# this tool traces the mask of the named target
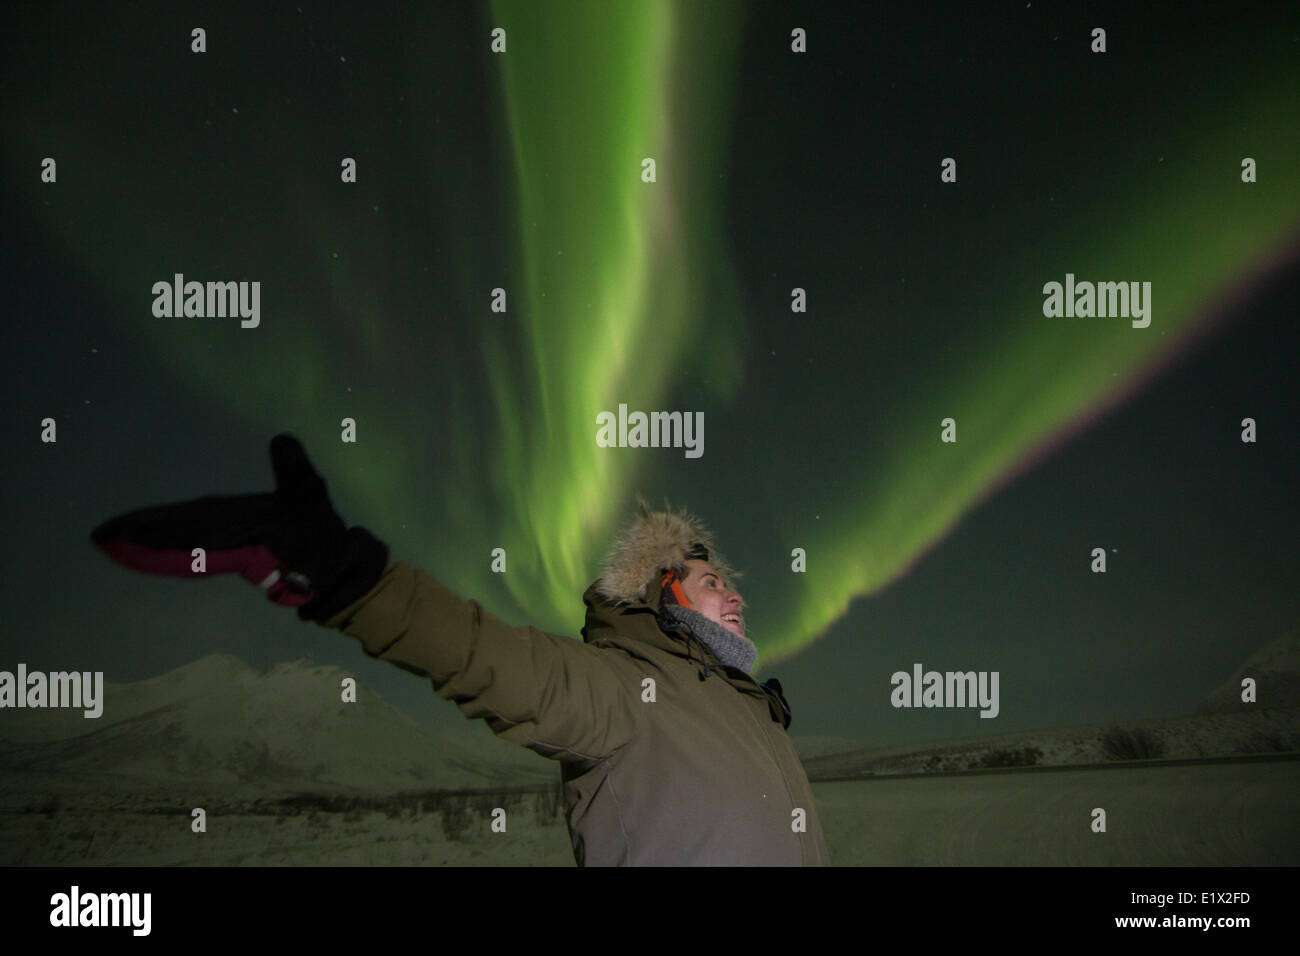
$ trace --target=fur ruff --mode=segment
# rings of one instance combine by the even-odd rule
[[[694,544],[703,545],[709,556],[709,562],[729,588],[739,575],[715,549],[711,533],[700,521],[685,510],[652,511],[644,499],[639,496],[637,513],[613,545],[603,565],[596,589],[606,598],[620,604],[644,602],[651,582],[664,570],[684,568],[688,552]]]

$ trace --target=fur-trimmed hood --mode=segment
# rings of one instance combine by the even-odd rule
[[[733,586],[739,575],[715,548],[711,534],[701,521],[683,509],[652,511],[644,499],[639,497],[637,513],[616,540],[603,563],[600,577],[594,586],[599,594],[617,604],[645,603],[650,592],[658,593],[658,578],[663,569],[682,569],[688,559],[698,556],[700,548],[707,554],[706,558],[728,587]]]

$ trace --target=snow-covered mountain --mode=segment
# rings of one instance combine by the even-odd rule
[[[341,701],[341,688],[347,671],[302,658],[256,671],[234,656],[213,654],[154,678],[131,683],[105,683],[103,717],[85,720],[80,710],[9,709],[0,723],[0,772],[13,783],[15,775],[128,790],[138,785],[219,787],[223,790],[379,792],[534,785],[558,780],[555,764],[485,733],[477,747],[426,729],[361,683],[355,704]]]
[[[1198,712],[1228,712],[1239,713],[1243,710],[1300,707],[1300,633],[1293,633],[1279,638],[1256,651],[1221,685],[1211,692],[1200,706]],[[1247,676],[1256,681],[1256,702],[1248,704],[1241,701],[1242,681]]]
[[[1010,767],[1087,765],[1139,759],[1188,759],[1290,753],[1300,750],[1300,635],[1294,633],[1275,640],[1254,653],[1190,715],[1132,720],[974,736],[919,745],[802,754],[809,777],[815,781],[880,775],[985,770]],[[1242,677],[1253,677],[1257,684],[1257,702],[1246,704],[1240,698]]]

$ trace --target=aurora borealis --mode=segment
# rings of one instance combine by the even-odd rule
[[[838,680],[881,684],[927,643],[1010,659],[1025,640],[1034,683],[1088,672],[1114,696],[1069,710],[1050,688],[1028,705],[1004,675],[1004,720],[1067,719],[1195,699],[1286,622],[1294,623],[1295,509],[1253,514],[1238,503],[1291,501],[1277,488],[1295,477],[1294,396],[1278,363],[1294,351],[1293,317],[1242,309],[1268,266],[1296,271],[1300,192],[1295,13],[1227,20],[1021,5],[933,18],[925,11],[713,2],[498,2],[366,18],[292,4],[242,16],[151,7],[114,26],[101,10],[56,28],[25,10],[30,43],[6,57],[4,161],[11,323],[11,520],[47,567],[71,567],[105,606],[45,626],[40,597],[58,586],[27,570],[9,578],[22,632],[7,636],[11,656],[41,626],[75,656],[88,619],[128,634],[152,613],[169,622],[116,662],[126,675],[149,674],[217,645],[221,625],[209,618],[192,649],[175,647],[174,625],[201,604],[235,614],[245,633],[274,613],[232,586],[210,597],[129,579],[86,554],[83,531],[116,511],[177,498],[269,488],[265,440],[283,429],[301,435],[347,520],[370,527],[404,557],[509,620],[577,636],[583,591],[638,491],[699,512],[739,568],[761,666],[791,665],[805,733],[861,734],[869,713]],[[1091,498],[1060,476],[1015,498],[1024,526],[992,528],[946,552],[950,539],[989,503],[1005,501],[1143,395],[1157,396],[1213,336],[1227,343],[1196,394],[1223,415],[1174,427],[1184,445],[1106,440],[1087,446],[1098,470],[1135,486],[1171,468],[1202,490],[1153,487],[1141,504],[1094,484]],[[1241,602],[1217,610],[1239,632],[1225,648],[1208,629],[1182,686],[1145,699],[1115,657],[1206,590],[1172,570],[1196,545],[1167,531],[1179,522],[1205,525],[1204,541],[1257,540],[1234,560],[1206,545],[1206,574]],[[154,317],[150,287],[173,276],[262,282],[262,323]],[[1048,554],[1005,588],[1040,602],[1032,620],[996,617],[993,587],[966,563],[924,580],[934,600],[898,616],[878,604],[932,561]],[[619,407],[704,413],[707,453],[598,446],[597,416]],[[1152,284],[1152,322],[1043,316],[1043,285],[1066,277]],[[1125,578],[1124,598],[1100,597],[1086,560],[1092,547],[1116,548],[1110,576]],[[1229,463],[1241,418],[1261,420],[1260,466]],[[965,633],[952,622],[949,586],[988,596]],[[1093,650],[1040,648],[1040,632],[1106,631]],[[247,641],[274,659],[317,638],[297,633]],[[40,447],[37,422],[59,420],[58,449]],[[1093,19],[1108,27],[1108,52],[1088,52]],[[1101,605],[1106,624],[1082,625],[1076,609]],[[357,421],[357,445],[337,441],[343,417]],[[207,28],[207,53],[189,52],[193,26]],[[39,182],[44,156],[58,160],[57,184]],[[357,159],[357,183],[340,183],[342,158]],[[790,574],[791,549],[807,551],[808,572]],[[806,28],[808,53],[790,52],[793,27]],[[1242,157],[1258,161],[1258,182],[1242,183]],[[509,555],[505,575],[489,571],[495,547]],[[957,159],[957,182],[940,181],[943,158]],[[1254,372],[1230,371],[1241,355],[1259,355]],[[792,290],[805,290],[808,311],[791,313]],[[956,420],[957,442],[939,441],[947,417]]]

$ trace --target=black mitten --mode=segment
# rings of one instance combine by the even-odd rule
[[[301,444],[289,434],[280,434],[271,440],[270,451],[276,483],[275,493],[242,496],[208,497],[135,511],[106,521],[92,532],[92,543],[120,564],[147,572],[187,577],[235,572],[267,591],[270,601],[296,607],[304,620],[324,620],[370,591],[381,575],[388,560],[388,547],[363,528],[347,528],[331,505],[324,480],[313,469]],[[196,572],[192,551],[197,547],[205,550],[206,569]]]

